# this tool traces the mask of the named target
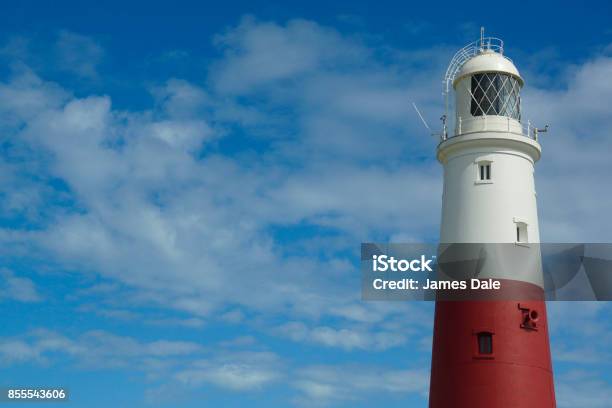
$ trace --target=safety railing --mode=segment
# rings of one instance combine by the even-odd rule
[[[469,59],[485,51],[493,51],[503,55],[503,40],[495,37],[484,37],[479,40],[471,43],[465,46],[455,53],[446,71],[444,79],[445,87],[444,92],[447,93],[450,91],[450,86],[461,68]]]
[[[494,116],[489,116],[485,115],[480,117],[471,117],[465,121],[460,115],[457,119],[455,127],[455,133],[452,135],[443,136],[443,139],[459,136],[465,133],[488,131],[505,131],[509,133],[519,134],[534,140],[538,140],[538,130],[528,119],[527,123],[521,123],[514,119],[508,117]]]

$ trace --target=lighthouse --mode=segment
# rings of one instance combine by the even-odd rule
[[[521,91],[524,81],[515,65],[504,53],[503,42],[496,38],[484,37],[482,33],[479,40],[461,49],[452,59],[445,76],[445,88],[447,111],[440,143],[437,148],[437,158],[444,170],[440,246],[457,244],[474,245],[486,252],[486,261],[478,268],[477,279],[500,281],[500,292],[488,299],[436,299],[429,406],[435,408],[555,407],[555,399],[542,271],[539,255],[539,231],[534,173],[535,165],[542,155],[537,134],[545,129],[535,129],[521,117]]]

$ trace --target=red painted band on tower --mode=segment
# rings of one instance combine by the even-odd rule
[[[544,300],[518,300],[465,301],[436,301],[429,407],[434,408],[519,408],[552,408],[556,407],[548,334],[546,309]],[[526,293],[532,293],[535,287],[541,291],[540,299],[544,298],[543,290],[536,285],[519,281],[512,281],[513,291],[522,286]]]

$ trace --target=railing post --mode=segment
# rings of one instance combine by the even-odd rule
[[[527,137],[531,137],[530,130],[530,120],[528,120],[527,125]]]

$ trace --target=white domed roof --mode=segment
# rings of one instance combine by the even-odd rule
[[[497,72],[510,74],[518,79],[521,86],[522,86],[524,82],[521,77],[518,70],[510,59],[497,52],[484,50],[485,51],[473,57],[465,62],[455,77],[453,82],[453,86],[462,78],[468,75],[485,72]]]

